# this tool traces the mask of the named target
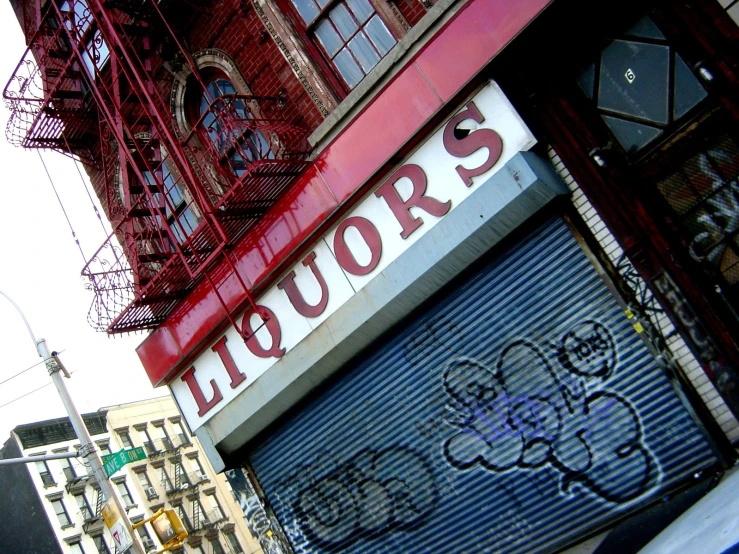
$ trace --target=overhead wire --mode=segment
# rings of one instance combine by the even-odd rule
[[[67,222],[75,242],[85,263],[86,259],[77,235],[72,225],[71,221],[59,195],[51,175],[41,154],[40,151],[37,151],[50,183]]]
[[[0,404],[0,409],[11,404],[26,397],[47,387],[53,384],[53,381],[46,384],[23,395],[1,405]],[[75,373],[79,370],[77,370],[70,372],[70,375]]]
[[[103,219],[92,196],[82,173],[80,169],[78,160],[75,158],[73,158],[74,164],[86,193],[91,204],[94,212],[100,224],[104,234],[106,237],[109,233],[105,226]],[[69,152],[73,152],[72,151],[68,142],[66,136],[62,135],[66,146]]]
[[[13,375],[2,381],[0,381],[0,385],[1,385],[19,376],[44,363],[44,361],[43,360]],[[65,351],[63,350],[58,353],[60,354]]]

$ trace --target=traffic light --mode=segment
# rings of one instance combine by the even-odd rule
[[[188,535],[186,530],[176,511],[172,509],[167,509],[151,520],[151,524],[159,540],[165,548],[174,546],[177,543],[181,543]]]
[[[137,523],[132,526],[135,529],[147,523],[151,523],[157,537],[162,545],[163,550],[158,552],[164,552],[171,548],[179,547],[188,535],[187,531],[175,510],[171,509],[164,510],[160,508],[152,517]]]

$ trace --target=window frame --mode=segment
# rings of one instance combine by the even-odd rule
[[[287,19],[312,61],[317,64],[320,71],[342,101],[380,64],[387,54],[380,59],[375,66],[366,73],[354,87],[350,87],[345,82],[336,66],[315,35],[315,29],[322,21],[326,20],[330,11],[340,3],[345,3],[345,0],[330,0],[319,12],[310,24],[306,24],[297,9],[292,0],[277,0],[278,6]],[[407,24],[400,19],[397,14],[390,12],[381,4],[382,0],[367,0],[395,40],[397,45],[407,32]]]
[[[61,495],[60,495],[49,498],[49,499],[55,512],[58,521],[62,529],[64,529],[75,526],[73,520],[69,517],[69,513],[64,503]],[[66,520],[66,524],[61,520],[60,516],[62,512]],[[61,513],[57,508],[57,503],[61,509]]]
[[[243,548],[238,540],[235,530],[228,531],[224,531],[224,536],[234,554],[244,554]]]
[[[122,449],[129,449],[134,448],[129,429],[123,430],[117,430],[116,432],[119,441],[121,445]],[[128,443],[128,446],[125,444]]]
[[[73,494],[76,503],[79,509],[82,516],[83,521],[87,522],[93,520],[97,515],[93,510],[89,501],[84,491],[83,491]],[[86,511],[89,515],[84,514]]]
[[[45,488],[56,486],[56,482],[52,473],[51,472],[47,463],[45,460],[36,460],[35,463],[37,471],[38,472],[44,487]],[[46,471],[42,471],[40,468],[41,463]],[[43,455],[43,453],[36,455]]]
[[[75,470],[70,458],[63,458],[59,460],[59,464],[65,477],[68,482],[73,482],[79,479],[79,476]]]
[[[125,477],[124,478],[115,480],[114,483],[118,492],[120,495],[126,510],[137,506],[137,504],[134,500],[128,487]]]
[[[96,549],[99,554],[111,554],[111,551],[106,541],[102,532],[96,535],[92,535],[91,538]],[[100,549],[103,548],[103,550]]]

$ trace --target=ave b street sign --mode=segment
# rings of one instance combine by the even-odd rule
[[[128,463],[146,459],[146,454],[143,447],[138,447],[131,449],[125,449],[112,454],[104,455],[102,458],[104,469],[107,477],[109,477],[115,473]]]

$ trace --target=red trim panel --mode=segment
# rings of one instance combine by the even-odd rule
[[[274,271],[296,256],[301,245],[332,216],[342,212],[354,201],[353,197],[394,154],[410,141],[444,104],[449,101],[514,37],[549,4],[552,0],[471,0],[424,47],[320,155],[284,198],[273,207],[256,229],[247,236],[233,252],[239,268],[249,281],[263,287],[276,276]],[[137,352],[154,386],[162,385],[197,355],[227,324],[226,314],[207,282],[201,282],[161,327],[156,330],[139,345]],[[225,280],[221,275],[219,291],[234,308],[242,299],[234,278]]]

